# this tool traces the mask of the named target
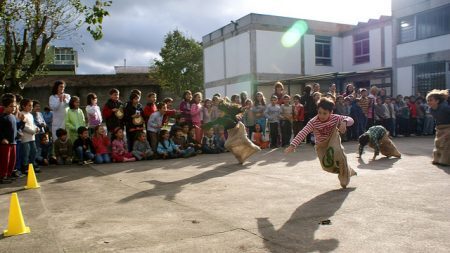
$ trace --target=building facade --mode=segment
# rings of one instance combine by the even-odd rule
[[[435,89],[450,89],[450,0],[392,0],[392,14],[394,31],[393,32],[393,77],[396,89],[396,93],[406,95],[419,93],[424,96],[428,90]]]
[[[341,90],[347,82],[353,82],[359,87],[368,87],[375,84],[390,89],[391,85],[392,49],[392,26],[390,17],[384,17],[354,26],[350,25],[310,20],[300,20],[292,18],[255,14],[249,14],[203,37],[204,57],[205,89],[206,97],[211,97],[215,92],[229,96],[244,91],[253,94],[257,91],[263,91],[266,95],[270,95],[272,87],[274,81],[282,80],[290,94],[300,93],[305,84],[312,81],[327,85],[335,82]],[[285,32],[300,24],[306,32],[296,41],[289,44],[283,43]]]

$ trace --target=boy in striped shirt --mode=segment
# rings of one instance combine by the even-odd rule
[[[317,106],[318,110],[318,114],[309,121],[306,125],[295,137],[291,142],[289,147],[285,149],[285,154],[290,153],[294,151],[300,144],[309,133],[313,132],[315,136],[316,140],[316,145],[319,145],[323,142],[328,140],[333,133],[337,127],[340,133],[345,133],[347,127],[353,125],[354,121],[351,117],[346,116],[342,115],[333,114],[334,103],[331,99],[327,98],[321,98]],[[352,176],[356,174],[352,169],[350,176]],[[347,186],[342,185],[343,189]]]

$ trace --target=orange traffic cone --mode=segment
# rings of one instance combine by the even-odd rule
[[[28,169],[27,186],[26,184],[25,189],[33,189],[40,188],[40,186],[37,181],[33,166],[32,162],[31,164],[30,162]]]
[[[17,193],[12,193],[10,205],[10,208],[8,222],[8,226],[7,230],[4,230],[4,236],[11,236],[23,234],[28,233],[30,233],[30,228],[25,226],[24,220],[23,218],[21,209],[18,198]]]

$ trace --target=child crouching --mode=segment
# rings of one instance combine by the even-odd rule
[[[300,144],[309,133],[314,132],[316,145],[316,151],[320,160],[322,168],[328,172],[337,174],[342,188],[346,188],[350,180],[351,176],[356,175],[356,172],[348,166],[346,157],[344,153],[340,138],[339,132],[345,133],[347,126],[351,126],[354,122],[352,118],[345,116],[333,114],[334,102],[327,98],[321,98],[317,106],[318,108],[318,115],[312,118],[302,130],[297,135],[291,142],[290,146],[286,148],[285,153],[293,152]]]
[[[114,135],[113,137],[114,139],[112,143],[112,158],[113,162],[129,162],[134,161],[136,160],[130,152],[128,152],[127,145],[127,144],[124,140],[124,136],[123,129],[119,127],[117,127],[114,131]]]
[[[133,149],[132,153],[133,155],[138,161],[143,160],[150,160],[153,158],[153,154],[154,154],[150,145],[147,139],[146,134],[145,132],[140,132],[136,134],[136,139],[133,145]]]

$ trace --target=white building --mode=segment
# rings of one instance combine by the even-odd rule
[[[356,26],[351,25],[257,14],[249,14],[203,37],[204,58],[205,96],[210,97],[216,93],[229,96],[245,91],[252,95],[257,91],[263,91],[267,97],[272,93],[272,85],[274,81],[282,80],[290,94],[299,93],[306,82],[313,81],[326,85],[335,82],[342,91],[345,82],[353,82],[359,87],[367,87],[374,84],[390,89],[391,85],[392,49],[392,33],[391,18],[382,16],[379,20],[371,20],[366,23],[360,23]],[[298,41],[292,41],[290,45],[283,44],[283,36],[293,25],[307,31]]]
[[[377,20],[370,20],[366,23],[359,23],[357,26],[309,20],[303,20],[307,25],[306,33],[297,41],[288,46],[282,44],[283,36],[300,19],[256,14],[249,14],[203,37],[205,90],[206,97],[211,97],[215,92],[229,96],[246,90],[251,95],[258,91],[263,91],[267,96],[271,94],[273,82],[282,80],[290,94],[299,93],[306,83],[312,81],[322,84],[322,90],[327,90],[328,83],[336,83],[339,90],[343,90],[346,82],[352,82],[359,88],[375,85],[385,88],[388,94],[394,95],[398,94],[409,95],[419,93],[423,95],[428,91],[435,88],[442,89],[450,87],[450,0],[392,0],[392,18],[384,16]]]
[[[395,27],[393,34],[393,77],[395,85],[396,93],[406,95],[420,93],[423,95],[428,91],[432,89],[450,89],[450,0],[392,0],[393,27]]]

